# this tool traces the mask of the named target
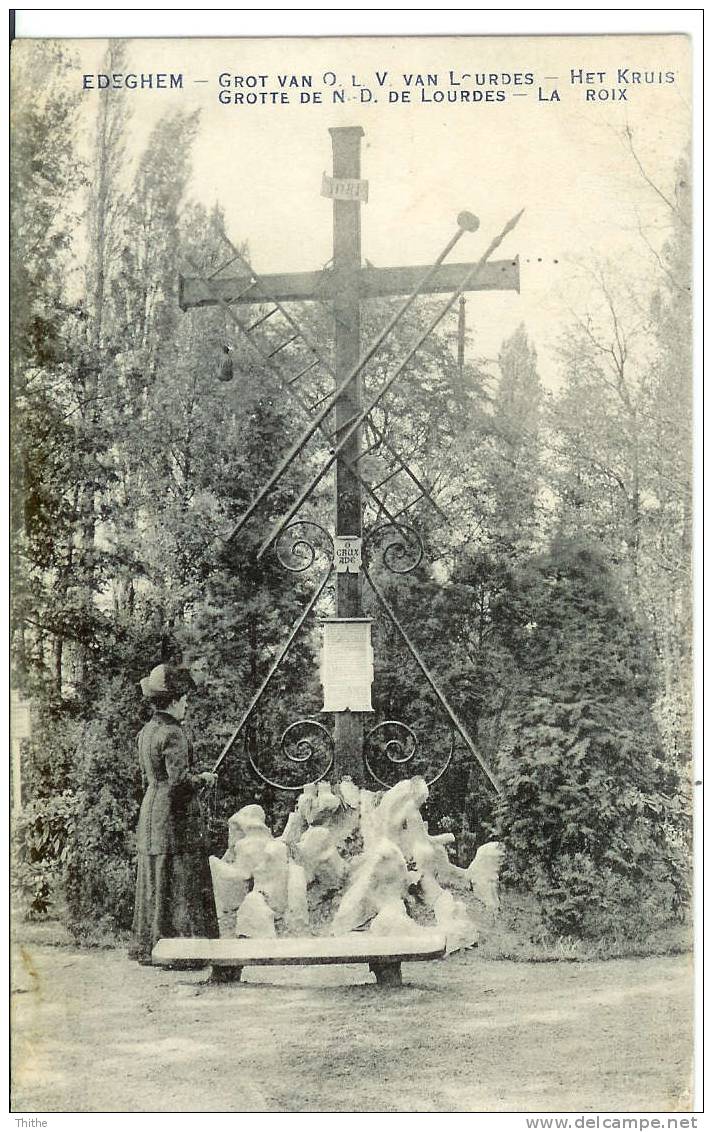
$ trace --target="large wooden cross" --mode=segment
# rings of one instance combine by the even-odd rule
[[[342,428],[348,438],[336,457],[335,534],[362,537],[362,481],[355,472],[361,453],[361,427],[348,427],[363,411],[363,378],[359,369],[361,300],[420,292],[430,294],[468,290],[519,290],[519,267],[518,258],[480,263],[441,264],[424,283],[429,266],[378,268],[362,265],[361,240],[361,201],[366,195],[361,177],[360,149],[363,132],[361,127],[330,128],[333,151],[333,176],[326,189],[333,198],[333,252],[332,271],[261,275],[261,290],[279,303],[332,299],[335,318],[334,374],[339,395],[334,405],[337,436]],[[208,291],[202,278],[181,277],[179,301],[183,309],[221,304],[244,306],[266,301],[245,291],[245,278],[214,278]],[[335,712],[335,780],[349,774],[356,783],[363,785],[363,715],[358,712]],[[336,584],[336,614],[339,619],[362,617],[362,572],[339,572]],[[470,273],[472,282],[462,286]]]

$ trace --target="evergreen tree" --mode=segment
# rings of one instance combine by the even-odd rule
[[[83,168],[74,155],[72,144],[78,113],[78,96],[69,92],[66,76],[72,61],[60,45],[38,41],[13,45],[12,79],[18,90],[35,89],[34,98],[14,97],[10,154],[12,181],[11,308],[12,490],[11,504],[15,680],[32,692],[40,684],[49,695],[62,693],[62,647],[66,636],[77,634],[76,619],[65,613],[55,593],[74,566],[73,533],[76,513],[79,458],[75,421],[81,401],[75,380],[78,361],[76,346],[77,327],[83,313],[71,293],[71,240],[75,228],[77,196],[83,181]]]
[[[651,709],[656,690],[655,668],[646,638],[599,552],[584,542],[558,538],[549,550],[520,572],[499,620],[524,680],[509,719],[510,737],[499,762],[504,791],[499,803],[498,834],[507,847],[504,879],[514,892],[532,897],[542,924],[554,933],[587,937],[636,935],[670,918],[686,901],[688,875],[680,843],[683,809],[678,778],[666,764]]]
[[[542,474],[540,463],[540,422],[542,403],[542,390],[537,369],[536,351],[528,338],[525,326],[521,324],[503,344],[498,359],[500,374],[494,394],[490,422],[486,460],[488,480],[488,496],[490,503],[489,531],[494,553],[511,559],[531,548],[537,536],[538,502]]]

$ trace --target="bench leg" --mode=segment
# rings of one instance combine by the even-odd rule
[[[377,985],[389,987],[399,987],[402,985],[401,962],[370,962],[369,966],[370,970],[375,974]]]
[[[210,982],[215,983],[231,983],[241,981],[242,967],[238,966],[214,965],[211,968]]]

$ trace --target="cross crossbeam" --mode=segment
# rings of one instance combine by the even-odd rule
[[[455,291],[473,263],[442,264],[433,276],[420,286],[431,265],[383,268],[363,267],[356,272],[355,286],[362,300],[408,294],[418,289],[422,295]],[[264,274],[260,276],[263,291],[273,299],[283,302],[303,302],[332,300],[343,284],[342,275],[332,270],[280,274]],[[216,293],[229,305],[255,305],[260,299],[251,292],[245,293],[246,276],[223,277],[213,280],[214,286],[209,293],[199,278],[179,275],[179,306],[183,309],[216,305]],[[493,261],[486,264],[477,281],[469,291],[520,291],[519,258]]]

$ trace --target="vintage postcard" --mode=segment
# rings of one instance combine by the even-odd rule
[[[518,36],[457,36],[281,38],[279,9],[272,39],[18,39],[12,46],[11,132],[12,754],[12,1112],[25,1122],[47,1113],[407,1113],[570,1114],[571,1127],[594,1127],[595,1113],[667,1114],[661,1127],[688,1127],[693,1104],[692,775],[692,43],[686,35]]]

